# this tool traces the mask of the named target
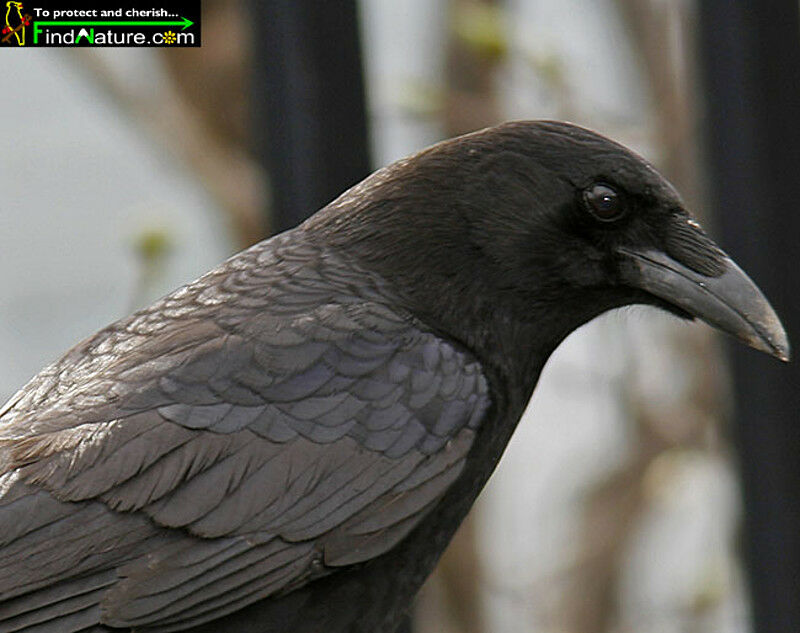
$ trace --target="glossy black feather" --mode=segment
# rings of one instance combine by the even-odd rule
[[[22,503],[36,504],[32,526],[18,526],[0,554],[7,562],[0,577],[0,595],[21,605],[30,594],[29,621],[52,618],[43,610],[50,586],[74,587],[75,593],[50,608],[65,618],[53,626],[67,627],[73,612],[99,602],[100,622],[115,626],[179,626],[208,620],[342,566],[363,562],[388,550],[408,532],[461,471],[476,427],[489,403],[487,386],[473,358],[421,328],[414,318],[383,303],[350,290],[376,283],[371,277],[290,232],[237,256],[215,271],[150,308],[99,332],[33,380],[3,414],[0,437],[8,484],[0,520],[14,524]],[[440,389],[444,357],[461,388]],[[102,591],[76,592],[102,577]],[[326,271],[336,268],[334,283],[325,279]],[[267,270],[258,267],[259,259],[272,262]],[[210,557],[193,561],[205,547]]]
[[[559,122],[515,122],[445,142],[376,172],[297,228],[255,246],[151,306],[96,333],[35,377],[0,410],[0,633],[19,630],[44,633],[120,629],[242,633],[391,633],[494,469],[526,405],[547,357],[572,330],[608,309],[640,301],[686,313],[627,280],[619,260],[625,249],[661,250],[699,273],[718,274],[726,259],[687,217],[676,191],[641,158],[596,133]],[[583,191],[599,182],[614,189],[627,206],[614,223],[601,222],[585,209]]]

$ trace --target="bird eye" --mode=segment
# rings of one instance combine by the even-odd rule
[[[623,215],[625,210],[622,199],[616,191],[610,186],[605,184],[597,183],[584,190],[583,197],[589,212],[597,219],[604,222],[609,222],[617,220]]]

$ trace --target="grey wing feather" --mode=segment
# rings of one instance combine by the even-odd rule
[[[19,622],[53,622],[53,630],[68,631],[97,623],[174,630],[213,619],[267,596],[296,588],[314,578],[385,553],[407,535],[460,473],[478,425],[489,405],[487,385],[475,360],[385,305],[375,281],[302,242],[284,237],[260,244],[152,307],[97,333],[38,376],[8,403],[0,420],[0,524],[0,590],[0,632],[20,629]],[[52,601],[56,586],[64,598]]]

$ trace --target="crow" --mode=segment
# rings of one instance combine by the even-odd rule
[[[697,317],[769,354],[788,361],[789,343],[777,316],[756,286],[692,219],[675,189],[646,160],[595,132],[558,121],[512,122],[443,142],[373,173],[299,226],[244,250],[201,278],[83,341],[31,380],[0,410],[0,631],[257,631],[261,633],[391,633],[495,468],[551,353],[571,331],[607,310],[635,303],[656,306],[685,319]]]

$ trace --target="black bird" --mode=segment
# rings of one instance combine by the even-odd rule
[[[392,632],[497,464],[550,354],[571,331],[606,310],[634,303],[652,304],[685,318],[698,317],[761,350],[787,361],[789,346],[780,321],[758,289],[693,221],[673,187],[639,156],[600,135],[564,122],[513,122],[444,142],[377,172],[292,230],[256,245],[153,305],[98,332],[34,377],[0,412],[0,631],[105,631],[110,627],[148,631],[257,631],[263,633]]]

